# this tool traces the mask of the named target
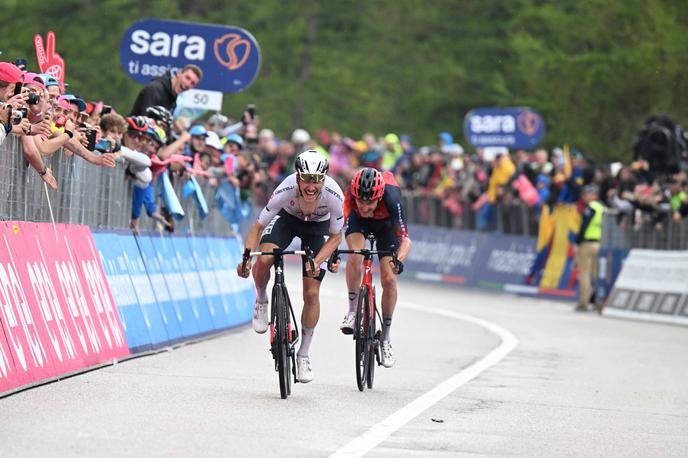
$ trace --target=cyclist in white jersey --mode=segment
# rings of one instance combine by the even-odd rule
[[[297,354],[297,379],[304,384],[315,378],[310,365],[309,349],[320,311],[319,289],[326,270],[322,266],[341,242],[344,221],[343,202],[343,192],[337,183],[327,175],[328,160],[316,150],[307,150],[298,156],[295,163],[296,173],[289,175],[275,190],[246,237],[245,250],[255,251],[260,237],[260,251],[271,251],[276,248],[286,249],[295,236],[301,238],[301,249],[310,248],[314,254],[315,271],[311,271],[309,264],[302,259],[304,305],[301,318],[302,329],[301,344]],[[268,327],[268,299],[267,290],[273,258],[269,255],[258,258],[252,270],[257,295],[253,318],[253,328],[258,333],[265,333]],[[247,277],[252,264],[250,259],[243,273],[241,262],[236,268],[240,276]],[[326,234],[330,237],[325,242]]]

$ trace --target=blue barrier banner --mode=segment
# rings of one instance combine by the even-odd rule
[[[154,247],[171,297],[175,302],[179,310],[178,318],[180,321],[180,328],[184,337],[194,336],[200,333],[201,329],[198,322],[198,311],[194,310],[193,305],[189,298],[189,294],[185,284],[175,250],[172,244],[172,238],[151,234],[150,237]]]
[[[165,326],[159,306],[147,273],[136,241],[133,235],[129,234],[119,234],[118,239],[123,251],[125,261],[127,265],[132,283],[134,287],[143,316],[151,338],[151,342],[154,347],[164,346],[169,340]]]
[[[624,262],[630,251],[629,249],[615,249],[603,248],[600,250],[598,270],[598,281],[597,300],[605,300],[610,295],[613,286],[621,271]]]
[[[528,149],[538,145],[544,136],[545,124],[541,115],[529,108],[477,108],[466,114],[464,122],[464,136],[474,147],[505,147],[513,149],[521,148]]]
[[[405,264],[404,274],[421,279],[440,281],[471,286],[476,286],[475,266],[477,262],[477,257],[487,235],[483,233],[462,231],[452,231],[440,228],[410,225],[409,230],[413,245]]]
[[[132,79],[145,84],[169,70],[174,74],[187,64],[195,64],[203,70],[203,77],[196,88],[229,93],[240,92],[248,87],[258,75],[261,59],[260,49],[254,37],[244,29],[231,26],[153,19],[146,19],[135,23],[126,31],[120,45],[120,62],[123,70]]]
[[[226,238],[225,241],[230,247],[230,252],[233,256],[233,263],[228,267],[229,274],[238,279],[238,285],[246,301],[248,309],[244,312],[249,320],[252,318],[253,308],[256,299],[255,286],[252,277],[245,279],[237,276],[235,270],[236,266],[242,258],[243,252],[243,245],[238,238]]]
[[[182,278],[188,292],[188,298],[198,324],[198,329],[200,333],[206,333],[216,329],[214,321],[216,314],[212,304],[208,304],[204,296],[204,291],[198,274],[193,263],[192,255],[189,247],[188,236],[172,236],[170,238],[180,270]]]
[[[157,302],[160,308],[161,314],[170,343],[176,342],[182,337],[181,320],[181,312],[179,307],[171,296],[155,249],[149,235],[142,235],[135,237],[147,273]]]
[[[230,327],[245,323],[251,319],[255,297],[255,291],[252,280],[249,279],[245,280],[238,277],[234,269],[238,261],[230,246],[227,242],[228,238],[216,237],[207,237],[206,240],[208,245],[209,255],[214,267],[216,277],[220,286],[220,291],[222,296],[229,306]]]
[[[151,338],[145,318],[142,312],[136,292],[129,273],[128,264],[117,234],[101,232],[93,232],[92,234],[114,299],[128,346],[132,352],[149,350],[152,346]]]
[[[189,236],[188,241],[192,256],[191,258],[195,265],[209,309],[214,312],[213,319],[216,329],[223,329],[230,327],[229,304],[225,303],[221,294],[218,280],[215,274],[213,262],[209,254],[208,246],[204,237]]]
[[[238,289],[237,293],[237,297],[242,297],[246,308],[239,311],[241,317],[247,321],[251,319],[256,296],[254,283],[252,277],[245,279],[237,276],[236,271],[236,266],[242,258],[243,247],[236,238],[220,238],[221,244],[224,250],[223,262],[227,270],[225,275],[228,277],[231,276],[236,279]]]
[[[536,256],[536,239],[531,237],[503,235],[491,235],[481,247],[475,266],[475,273],[477,281],[477,286],[502,289],[505,284],[524,285],[524,281]]]

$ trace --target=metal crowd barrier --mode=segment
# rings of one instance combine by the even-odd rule
[[[456,216],[443,205],[443,200],[426,192],[414,192],[404,191],[403,196],[404,200],[403,204],[409,223],[468,230],[476,230],[476,212],[468,205],[464,205],[460,216]],[[538,230],[538,210],[524,205],[508,205],[496,204],[492,226],[488,229],[493,232],[516,235],[537,236]]]
[[[624,224],[620,224],[620,213],[614,209],[608,209],[604,216],[602,246],[610,248],[641,248],[663,250],[688,250],[688,220],[677,222],[672,219],[671,214],[657,209],[657,224],[649,221],[632,222],[631,215],[625,215]],[[410,223],[470,230],[476,230],[476,212],[465,204],[461,216],[457,217],[442,205],[442,200],[426,193],[414,192],[404,192],[404,208]],[[509,205],[496,204],[493,225],[488,230],[504,234],[530,236],[538,236],[539,210],[520,203]]]
[[[649,221],[633,222],[630,214],[625,214],[624,223],[620,225],[621,212],[610,210],[604,214],[602,245],[611,248],[642,248],[660,250],[688,250],[688,223],[685,219],[679,222],[673,221],[671,213],[666,211],[658,213],[659,217],[656,222]]]
[[[58,190],[47,190],[36,172],[28,166],[23,156],[19,139],[11,134],[0,147],[0,219],[45,222],[51,221],[51,206],[55,222],[111,228],[128,228],[130,220],[132,183],[125,175],[125,163],[120,163],[113,169],[93,166],[77,156],[68,157],[62,150],[45,159],[58,182]],[[636,226],[629,224],[622,226],[617,223],[617,213],[611,211],[604,217],[603,246],[617,248],[688,249],[688,221],[674,222],[669,215],[663,219],[661,228],[646,223]],[[409,223],[468,230],[476,229],[476,213],[465,204],[459,218],[443,205],[443,200],[426,192],[405,192],[403,194],[403,203]],[[215,188],[209,185],[205,179],[199,179],[209,210],[207,217],[202,220],[195,203],[182,198],[183,179],[177,177],[173,182],[186,216],[183,220],[175,222],[175,231],[220,234],[229,233],[230,226],[215,207]],[[523,204],[499,205],[495,209],[495,217],[490,231],[513,235],[538,236],[538,211]],[[144,230],[160,229],[144,212],[140,219],[140,227]],[[253,218],[258,209],[254,209]]]
[[[58,183],[58,190],[47,189],[40,177],[24,158],[19,139],[10,135],[0,147],[0,204],[0,219],[39,222],[50,222],[54,216],[55,223],[78,224],[109,228],[129,228],[131,212],[132,181],[125,174],[126,163],[118,162],[115,168],[96,167],[77,156],[68,156],[61,150],[43,160],[51,169]],[[178,177],[173,183],[187,216],[182,221],[175,221],[175,231],[224,234],[229,232],[230,226],[215,208],[215,188],[199,180],[209,208],[207,217],[202,219],[195,203],[181,198],[184,181]],[[154,221],[142,212],[140,227],[144,230],[158,230]]]

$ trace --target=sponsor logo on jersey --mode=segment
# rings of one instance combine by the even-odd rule
[[[269,223],[265,228],[262,233],[262,235],[267,235],[272,233],[273,228],[277,221],[280,217],[280,215],[276,215]]]
[[[343,202],[343,198],[341,194],[335,190],[332,189],[328,187],[325,187],[324,189],[331,194],[336,197],[339,201]]]

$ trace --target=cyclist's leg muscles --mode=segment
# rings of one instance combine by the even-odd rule
[[[361,283],[361,269],[363,256],[350,254],[348,257],[346,267],[346,281],[349,294],[349,312],[355,311],[357,306],[357,301],[356,297]],[[345,238],[349,249],[361,249],[365,248],[365,240],[366,230],[363,222],[355,212],[352,212],[347,223]]]
[[[301,319],[302,327],[315,328],[319,319],[320,311],[320,307],[319,294],[321,281],[313,278],[303,277],[303,297],[304,305]]]
[[[381,283],[383,290],[381,304],[383,320],[387,319],[390,323],[393,315],[397,300],[397,280],[393,269],[391,256],[384,256],[379,258]],[[375,234],[377,242],[377,246],[379,250],[392,250],[399,247],[399,241],[392,231],[391,227],[385,224],[376,229]]]
[[[301,317],[302,331],[301,344],[297,353],[298,356],[307,357],[308,355],[315,328],[319,320],[320,310],[319,294],[321,282],[326,272],[322,268],[318,277],[316,278],[307,277],[305,266],[306,260],[302,258],[303,288],[303,298],[304,304]],[[327,233],[329,221],[316,223],[308,223],[301,226],[297,229],[297,234],[302,240],[302,249],[309,247],[316,255],[325,243],[325,238],[323,234]],[[321,266],[313,266],[317,269]]]
[[[392,317],[397,301],[397,281],[391,263],[393,257],[385,256],[380,261],[381,284],[383,289],[382,299],[381,304],[383,317]]]
[[[261,302],[267,302],[267,286],[270,279],[270,270],[274,262],[274,258],[271,256],[259,256],[253,267],[252,272],[253,277],[257,293],[257,299]],[[273,243],[261,243],[259,247],[259,251],[271,251],[279,246]]]
[[[260,240],[259,251],[271,251],[277,248],[285,249],[290,244],[294,237],[290,222],[295,218],[283,210],[278,213],[264,230]],[[270,277],[270,271],[275,259],[271,256],[261,256],[257,259],[252,272],[257,291],[258,300],[267,302],[267,294],[266,290]]]
[[[303,298],[304,304],[301,321],[304,328],[315,328],[319,319],[320,309],[319,293],[321,281],[324,277],[324,270],[320,268],[320,275],[316,278],[307,277],[305,266],[306,260],[302,258],[303,288]],[[329,222],[315,222],[303,224],[296,233],[302,240],[302,249],[309,247],[316,255],[325,243],[325,238],[323,234],[327,232]],[[318,270],[321,266],[313,266]]]
[[[361,271],[363,256],[349,253],[346,266],[346,280],[348,291],[358,291],[361,281]],[[354,232],[346,235],[346,241],[349,249],[355,250],[365,248],[365,238],[363,232]]]

